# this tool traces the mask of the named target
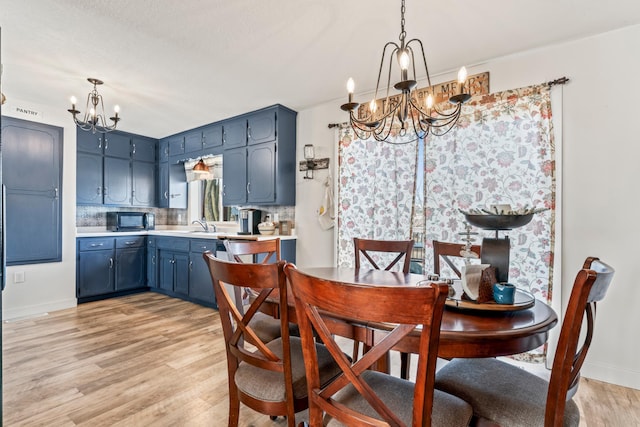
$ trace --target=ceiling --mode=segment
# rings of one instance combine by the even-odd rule
[[[277,103],[299,110],[334,99],[336,106],[346,100],[345,85],[348,76],[356,79],[356,93],[374,89],[383,44],[398,40],[400,1],[378,0],[61,0],[0,0],[0,25],[2,29],[2,90],[8,98],[68,110],[70,95],[76,95],[81,111],[90,88],[87,77],[101,78],[106,83],[99,88],[109,113],[115,103],[121,105],[120,129],[155,137],[160,137]],[[640,2],[636,0],[617,0],[615,4],[598,0],[488,0],[477,2],[458,0],[406,0],[406,36],[423,40],[432,76],[513,53],[600,33],[640,22]]]

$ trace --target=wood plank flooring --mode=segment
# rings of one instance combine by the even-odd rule
[[[76,308],[55,312],[45,316],[3,323],[4,426],[226,426],[228,408],[224,343],[217,311],[154,293],[145,293],[120,298],[83,304]],[[640,426],[640,391],[584,379],[576,399],[583,415],[583,426]],[[286,425],[282,418],[274,421],[243,406],[240,416],[240,426],[267,427]]]

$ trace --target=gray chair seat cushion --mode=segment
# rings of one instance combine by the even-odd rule
[[[276,319],[271,316],[258,312],[253,317],[250,321],[249,325],[259,338],[262,341],[267,343],[281,337],[281,330],[280,319]]]
[[[466,401],[472,406],[475,415],[490,420],[503,426],[516,427],[520,426],[527,427],[538,426],[543,427],[548,387],[549,383],[543,379],[516,366],[494,359],[454,359],[436,373],[436,388],[457,396]],[[578,426],[580,418],[579,410],[574,402],[571,400],[567,402],[564,417],[564,426]]]
[[[414,383],[400,378],[373,371],[366,371],[361,376],[372,388],[384,403],[409,427],[412,423]],[[439,390],[435,390],[432,415],[432,426],[452,427],[463,426],[468,426],[472,416],[472,407],[462,400]],[[351,384],[335,394],[334,399],[356,411],[381,420],[380,415],[375,411],[355,388]],[[325,416],[324,425],[329,426],[343,426],[343,424],[329,416]]]
[[[284,378],[284,374],[259,368],[243,362],[238,367],[235,376],[235,381],[238,388],[245,393],[260,400],[269,401],[286,401]],[[301,339],[297,337],[290,337],[293,390],[295,398],[303,398],[307,396],[307,387]],[[316,344],[321,383],[324,384],[336,376],[340,371],[327,350],[322,344]],[[276,355],[281,358],[283,354],[281,337],[265,344]]]

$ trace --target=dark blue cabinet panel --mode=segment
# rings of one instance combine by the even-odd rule
[[[169,158],[169,140],[170,139],[166,138],[160,140],[158,146],[158,161],[161,162],[167,162]]]
[[[137,206],[146,207],[155,206],[156,184],[156,170],[155,163],[132,161],[131,163],[132,175],[132,205]]]
[[[169,180],[168,193],[169,195],[168,208],[176,208],[187,209],[187,186],[185,170],[183,163],[169,163]]]
[[[78,152],[77,157],[76,190],[76,203],[80,205],[86,205],[84,204],[94,205],[103,203],[103,156],[99,154],[94,154]]]
[[[158,169],[158,186],[157,203],[158,207],[163,208],[169,208],[169,163],[160,163]]]
[[[174,292],[184,295],[189,295],[189,257],[188,253],[180,253],[176,252],[174,255],[174,265],[175,273]]]
[[[158,277],[158,287],[166,291],[173,291],[174,281],[174,267],[173,252],[171,251],[160,249],[158,252],[158,260],[159,264]]]
[[[126,159],[111,157],[104,157],[104,199],[103,201],[105,205],[131,205],[131,178],[130,161]]]
[[[77,146],[77,150],[79,151],[97,154],[102,154],[103,150],[104,134],[100,133],[93,134],[93,133],[80,130],[77,130],[76,139]]]
[[[215,302],[215,295],[208,267],[202,255],[205,251],[210,251],[215,254],[217,240],[191,239],[191,250],[189,254],[189,297],[206,305],[216,307]]]
[[[148,287],[153,288],[157,287],[157,274],[158,270],[157,261],[157,251],[156,238],[152,236],[147,236],[147,274],[146,278]]]
[[[104,135],[104,155],[114,157],[125,159],[129,159],[131,155],[131,138],[129,134],[116,132],[112,132]]]
[[[184,150],[185,154],[202,151],[202,131],[193,131],[187,133],[184,138]]]
[[[184,154],[184,140],[183,136],[179,136],[177,137],[173,137],[169,138],[168,144],[169,146],[169,157],[173,156],[180,155]]]
[[[247,118],[248,127],[247,132],[248,145],[268,142],[276,140],[276,112],[272,109],[267,111],[261,112],[250,115]]]
[[[247,143],[247,122],[246,117],[241,117],[243,118],[229,120],[223,123],[223,144],[225,148],[245,147]]]
[[[223,156],[223,206],[232,206],[246,203],[247,171],[246,148],[243,147],[224,151]]]
[[[275,188],[276,171],[275,150],[275,143],[264,143],[247,147],[247,203],[266,203],[276,201]]]
[[[116,291],[140,288],[145,282],[146,265],[145,262],[145,246],[140,247],[136,247],[117,249],[116,254],[116,274],[115,289]]]
[[[85,251],[79,252],[78,258],[77,297],[82,298],[106,294],[114,292],[114,267],[115,265],[113,248],[108,250]]]
[[[202,144],[204,150],[209,149],[214,147],[218,147],[223,145],[223,126],[220,124],[206,127],[202,133]]]
[[[63,128],[18,119],[3,117],[1,133],[3,162],[3,182],[6,187],[6,245],[5,249],[7,265],[10,265],[60,261],[62,252],[61,211],[61,187],[62,165],[61,160]]]
[[[139,136],[133,136],[131,140],[131,159],[135,161],[156,162],[156,151],[157,141],[153,139]]]

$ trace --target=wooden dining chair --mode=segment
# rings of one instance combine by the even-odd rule
[[[287,417],[287,425],[291,427],[295,426],[295,413],[305,410],[308,406],[307,389],[301,339],[297,337],[290,337],[288,327],[288,309],[280,310],[281,337],[267,343],[262,341],[251,326],[251,320],[267,297],[277,292],[280,307],[288,307],[286,278],[283,272],[284,261],[273,264],[249,264],[233,263],[215,258],[210,252],[205,252],[203,256],[208,265],[217,300],[224,337],[227,360],[229,396],[229,411],[228,426],[238,426],[240,402],[256,411],[274,417],[283,415]],[[250,286],[258,291],[257,297],[243,315],[237,308],[225,284],[234,287]],[[318,345],[316,349],[318,353],[318,367],[320,383],[324,384],[339,373],[339,369],[323,346]]]
[[[309,422],[312,427],[345,425],[350,426],[467,426],[472,416],[472,408],[462,400],[433,388],[440,326],[448,285],[432,283],[423,287],[358,285],[316,278],[296,269],[292,264],[287,264],[284,269],[293,290],[303,346],[309,399]],[[393,329],[356,362],[351,361],[342,353],[331,332],[331,316],[338,318],[349,318],[356,322],[370,324],[384,322]],[[380,357],[413,332],[419,343],[416,383],[370,369]],[[340,375],[325,385],[321,384],[318,366],[320,358],[313,339],[316,334],[325,344],[341,371]],[[420,326],[419,334],[413,331]]]
[[[404,262],[402,265],[402,272],[406,274],[410,271],[411,254],[415,240],[377,240],[354,238],[355,260],[355,268],[359,269],[361,265],[361,255],[365,258],[373,269],[379,269],[390,270],[404,257]],[[410,367],[410,355],[401,351],[400,356],[401,360],[400,373],[401,378],[408,379]],[[397,253],[397,256],[390,262],[386,266],[380,267],[377,262],[373,259],[374,253]],[[359,356],[359,342],[354,339],[352,356],[353,360],[357,360]]]
[[[278,262],[281,260],[280,253],[280,238],[259,241],[243,240],[224,240],[224,245],[227,252],[232,257],[235,262],[244,263],[247,257],[251,257],[247,262],[264,264]],[[262,341],[267,342],[280,337],[280,321],[264,313],[257,312],[251,320],[251,326]],[[235,299],[240,301],[245,300],[251,289],[236,289]],[[242,314],[243,310],[241,304],[237,306]]]
[[[461,278],[461,273],[459,269],[459,265],[456,264],[452,258],[464,258],[461,253],[465,248],[465,244],[460,243],[440,242],[442,241],[433,240],[433,246],[434,274],[439,275],[441,274],[441,265],[440,263],[441,259],[445,262],[452,271],[456,274],[458,278]],[[480,257],[481,253],[481,245],[471,245],[471,251],[475,253]]]
[[[578,426],[580,419],[578,407],[572,399],[577,390],[581,368],[592,340],[597,302],[603,299],[611,282],[614,272],[613,268],[595,258],[587,258],[582,268],[577,274],[566,310],[552,367],[551,376],[548,382],[541,378],[513,365],[494,359],[453,359],[437,373],[436,388],[458,396],[471,404],[478,425],[525,426],[542,426],[547,427]],[[581,329],[586,314],[586,329],[582,345],[578,348]]]

